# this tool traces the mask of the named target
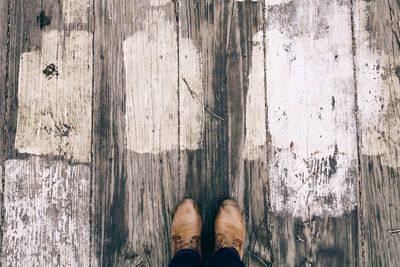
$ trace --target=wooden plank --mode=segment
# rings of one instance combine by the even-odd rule
[[[51,1],[10,1],[10,34],[7,76],[6,130],[7,140],[4,194],[4,207],[3,244],[1,264],[5,266],[71,266],[88,265],[90,261],[90,190],[91,135],[93,59],[92,54],[93,35],[91,26],[93,7],[91,0],[80,1],[69,0],[58,3]]]
[[[351,1],[306,1],[266,0],[267,21],[266,64],[267,73],[268,127],[271,138],[271,159],[269,166],[271,210],[272,243],[274,264],[279,266],[357,266],[359,262],[358,250],[357,185],[357,152],[355,102],[355,92],[353,76],[351,14]]]
[[[8,60],[7,56],[8,54],[8,40],[9,42],[8,33],[9,28],[8,25],[8,1],[2,0],[0,3],[0,84],[1,88],[0,99],[0,127],[1,131],[0,138],[0,180],[1,178],[0,187],[0,200],[1,214],[3,214],[3,186],[4,176],[3,178],[4,170],[4,158],[5,142],[6,136],[4,132],[4,123],[6,111],[5,103],[7,95],[7,89],[6,85]],[[0,240],[2,240],[2,232],[0,229]],[[0,219],[0,225],[2,225],[2,219]],[[1,245],[0,247],[0,254],[1,252]]]
[[[4,125],[5,106],[6,90],[7,66],[7,58],[8,46],[7,47],[8,40],[8,2],[4,0],[0,2],[0,81],[2,92],[0,95],[0,108],[1,112],[0,121],[0,129],[3,129]],[[0,143],[3,144],[3,140],[4,136],[3,137],[3,133],[0,137],[1,142]]]
[[[81,165],[69,165],[59,161],[49,161],[39,157],[35,156],[25,160],[17,159],[7,160],[5,170],[5,197],[4,201],[5,213],[5,218],[3,242],[2,266],[88,266],[90,255],[90,230],[89,219],[90,167]]]
[[[203,219],[203,258],[207,266],[214,249],[213,229],[215,217],[219,203],[226,198],[231,197],[237,199],[246,211],[249,238],[246,250],[245,262],[250,266],[262,266],[270,261],[270,238],[267,223],[267,212],[266,145],[264,63],[263,29],[263,2],[211,1],[180,1],[179,14],[180,39],[179,43],[180,53],[180,94],[187,93],[188,87],[183,79],[187,65],[198,64],[196,58],[189,56],[183,44],[193,42],[200,52],[201,59],[200,66],[205,96],[199,101],[204,107],[205,117],[203,143],[203,149],[192,152],[181,152],[181,175],[186,182],[187,195],[199,201]]]
[[[92,243],[93,253],[98,257],[93,257],[92,266],[113,266],[120,249],[126,240],[127,231],[124,225],[124,182],[126,175],[124,143],[125,138],[124,125],[124,82],[122,69],[123,69],[121,40],[123,36],[123,29],[117,19],[127,12],[128,17],[135,18],[133,14],[128,11],[134,10],[128,5],[126,9],[119,8],[121,1],[117,1],[115,6],[109,1],[96,1],[94,8],[95,17],[94,50],[93,131],[93,170],[93,197],[92,208],[93,212],[92,223]]]
[[[263,1],[246,1],[242,3],[236,1],[229,29],[227,69],[227,96],[229,168],[229,196],[237,199],[245,212],[247,227],[247,239],[246,254],[244,260],[245,266],[267,266],[271,264],[271,234],[268,222],[269,211],[267,165],[268,154],[266,118],[267,114],[266,106],[265,45],[265,27],[264,5]]]
[[[90,162],[91,152],[91,134],[92,68],[92,34],[86,31],[70,31],[68,36],[57,30],[46,31],[42,36],[41,50],[22,53],[20,60],[18,91],[18,107],[17,126],[15,142],[15,148],[20,153],[41,155],[45,154],[59,156],[83,162]],[[78,61],[76,58],[83,59]]]
[[[387,0],[389,1],[356,1],[354,10],[356,57],[356,71],[360,125],[361,179],[361,191],[362,217],[361,224],[363,245],[360,249],[360,253],[363,257],[363,266],[400,266],[400,238],[399,234],[400,224],[400,209],[398,204],[400,200],[400,144],[399,140],[400,132],[400,118],[399,114],[400,100],[399,65],[400,59],[399,26],[400,6],[398,1]]]
[[[180,1],[179,10],[179,17],[180,43],[187,43],[192,42],[200,52],[201,61],[197,62],[191,57],[189,63],[185,63],[186,52],[180,49],[180,62],[186,65],[197,64],[202,71],[202,95],[201,102],[208,110],[204,109],[204,120],[203,150],[181,154],[181,175],[186,181],[186,191],[188,195],[196,200],[199,204],[203,221],[202,247],[204,264],[207,265],[213,250],[212,230],[218,202],[228,195],[227,164],[227,155],[221,152],[227,152],[226,133],[226,77],[223,69],[226,65],[224,56],[225,50],[226,27],[224,24],[227,6],[223,3],[214,3],[210,1]],[[186,93],[192,84],[183,82],[184,72],[180,77],[180,93]],[[216,63],[220,61],[220,66]]]
[[[10,10],[11,38],[10,44],[9,83],[8,101],[9,115],[13,114],[17,116],[9,116],[8,129],[7,135],[10,139],[8,143],[9,157],[16,153],[47,154],[69,158],[87,162],[90,149],[87,145],[89,134],[83,125],[91,125],[90,115],[92,111],[81,104],[76,111],[73,107],[78,103],[77,98],[81,97],[84,103],[90,105],[91,93],[87,91],[91,88],[90,69],[91,55],[90,51],[91,37],[88,21],[82,22],[81,13],[90,16],[90,0],[80,1],[68,0],[59,5],[54,5],[49,2],[31,1],[24,6],[24,2],[13,3]],[[74,3],[80,7],[85,4],[72,23],[66,23],[67,17],[72,17],[70,7]],[[56,97],[66,101],[66,109],[62,109],[63,106],[44,100],[48,98]],[[29,101],[40,102],[44,105],[42,115],[36,105],[30,105]],[[69,133],[70,144],[62,138]],[[79,71],[85,72],[84,78],[78,78]],[[20,71],[24,71],[28,77],[18,75]],[[59,47],[54,45],[54,39],[59,40]],[[66,68],[66,63],[74,65],[70,69]],[[78,57],[85,59],[81,61],[73,61]],[[27,90],[31,84],[36,90]],[[20,82],[22,90],[16,90]],[[21,129],[20,133],[16,133],[17,128]],[[19,96],[21,104],[17,106]],[[42,124],[34,124],[39,120]],[[66,90],[56,90],[62,87]],[[32,78],[31,73],[37,74]],[[77,121],[70,121],[75,117]],[[80,138],[86,142],[79,142]],[[20,107],[22,112],[17,112]],[[58,120],[64,123],[60,125]]]
[[[227,109],[227,52],[228,22],[231,18],[232,4],[225,1],[179,1],[179,16],[180,44],[192,42],[200,52],[201,59],[200,66],[202,73],[203,96],[200,100],[204,106],[204,123],[203,150],[190,153],[181,153],[181,175],[186,181],[187,194],[196,200],[199,204],[203,221],[202,245],[204,265],[208,265],[213,251],[213,228],[215,216],[219,202],[229,196],[228,164]],[[183,81],[184,76],[180,74],[180,91],[183,95],[192,85]],[[185,62],[186,51],[180,49],[180,62]],[[192,57],[189,62],[184,64],[196,64]]]
[[[243,109],[245,125],[244,133],[244,146],[242,146],[244,175],[244,181],[241,181],[233,191],[239,199],[243,199],[243,205],[247,220],[247,236],[248,242],[247,251],[247,255],[244,260],[246,266],[272,266],[271,232],[269,222],[269,209],[270,205],[268,189],[269,185],[267,169],[269,156],[269,143],[267,127],[266,90],[265,24],[264,1],[258,1],[257,3],[247,4],[244,5],[244,11],[239,19],[239,25],[246,24],[247,35],[243,35],[244,30],[240,30],[242,47],[244,58],[244,88],[248,87],[243,96],[245,105]],[[231,106],[234,112],[235,104]],[[247,8],[251,6],[253,10]],[[233,132],[231,136],[236,135]]]
[[[174,3],[170,1],[132,1],[127,3],[104,1],[98,1],[96,7],[95,62],[95,111],[94,132],[95,136],[94,149],[94,177],[97,177],[94,199],[95,216],[93,229],[96,233],[96,249],[100,260],[97,264],[101,266],[133,266],[165,266],[170,258],[169,227],[174,209],[179,199],[183,197],[184,184],[179,177],[179,154],[181,149],[196,149],[200,146],[201,127],[188,121],[179,125],[179,112],[187,108],[180,105],[178,87],[178,37]],[[187,105],[194,117],[202,112],[191,98]],[[198,83],[195,71],[192,76],[186,77],[188,81]],[[193,91],[197,94],[197,86],[193,84]],[[195,49],[188,48],[190,53],[196,53]]]

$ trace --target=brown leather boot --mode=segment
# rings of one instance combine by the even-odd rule
[[[227,248],[225,247],[234,248],[239,254],[241,259],[243,259],[244,250],[245,232],[245,223],[242,215],[242,211],[236,201],[228,199],[224,201],[221,205],[218,212],[215,223],[215,249],[216,251],[222,248]]]
[[[175,255],[179,251],[183,249],[193,249],[201,255],[200,237],[201,237],[202,222],[200,214],[199,209],[195,201],[191,199],[184,199],[178,206],[175,212],[172,224],[172,228],[171,232],[172,236],[172,254]]]

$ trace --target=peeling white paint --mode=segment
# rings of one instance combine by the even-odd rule
[[[145,30],[137,32],[125,40],[123,44],[125,73],[126,77],[126,104],[127,148],[139,153],[157,153],[169,150],[178,149],[180,138],[180,149],[198,149],[201,145],[201,136],[203,116],[203,107],[200,102],[203,97],[203,89],[201,80],[200,57],[191,40],[181,38],[180,46],[181,56],[181,71],[179,79],[180,88],[178,92],[178,58],[175,26],[163,18],[163,12],[155,12],[148,23]],[[180,123],[181,135],[178,139],[178,106],[180,101],[180,107],[179,112],[181,116]],[[185,85],[184,79],[188,84],[189,88]],[[180,98],[178,102],[178,94]]]
[[[279,24],[268,25],[267,34],[267,89],[269,127],[273,149],[270,167],[270,176],[272,209],[277,212],[284,212],[300,217],[326,214],[338,216],[353,209],[357,202],[355,189],[357,162],[357,151],[355,109],[355,92],[353,78],[352,45],[350,10],[349,6],[342,6],[332,3],[325,21],[327,33],[321,33],[311,20],[304,24],[304,16],[295,17],[291,24],[284,26],[296,28],[299,24],[308,27],[296,36],[291,30],[284,31]],[[312,4],[307,9],[312,9]]]
[[[89,212],[90,202],[90,166],[72,166],[66,165],[60,161],[48,162],[36,156],[26,160],[10,160],[5,163],[4,221],[3,244],[1,262],[2,266],[28,267],[33,266],[89,266],[90,242],[90,216]]]
[[[18,97],[18,111],[15,147],[19,152],[39,155],[46,154],[61,156],[83,162],[90,162],[91,156],[91,134],[92,68],[92,34],[85,31],[71,31],[69,36],[54,30],[43,33],[42,47],[40,51],[34,51],[22,54],[20,61]],[[53,63],[55,67],[48,67]],[[45,68],[49,73],[45,74]]]
[[[62,3],[63,7],[62,7],[64,19],[65,23],[70,24],[75,22],[76,23],[88,23],[88,19],[90,10],[90,7],[93,5],[92,0],[63,0]]]
[[[246,133],[245,140],[244,157],[248,159],[253,160],[265,155],[260,155],[261,149],[266,143],[266,125],[265,121],[266,115],[265,94],[264,71],[264,59],[263,32],[259,30],[253,37],[253,48],[252,53],[251,68],[249,76],[249,90],[247,94],[246,107]]]
[[[171,0],[150,0],[150,5],[153,6],[162,6],[167,4],[171,2]]]
[[[357,45],[356,56],[359,115],[361,124],[362,143],[361,150],[362,154],[367,155],[381,156],[381,163],[383,165],[395,168],[400,168],[400,158],[397,154],[400,149],[400,119],[398,115],[398,104],[396,104],[396,100],[400,99],[400,86],[399,79],[395,73],[395,62],[400,62],[400,58],[393,59],[393,55],[386,55],[384,50],[378,51],[370,41],[370,35],[367,31],[367,17],[366,6],[367,2],[361,1],[357,1],[355,11],[355,28]]]

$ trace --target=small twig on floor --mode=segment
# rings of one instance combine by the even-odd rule
[[[390,233],[392,235],[400,234],[400,229],[396,229],[394,230],[389,230],[388,233]]]
[[[205,109],[212,115],[217,118],[223,121],[224,121],[224,119],[216,114],[208,107],[204,104],[196,93],[192,90],[190,88],[188,84],[188,83],[185,78],[182,78],[186,86],[192,97],[196,100],[201,104],[202,104]]]
[[[266,263],[258,256],[254,253],[250,251],[248,251],[251,255],[258,259],[261,263],[268,267],[269,265]]]
[[[305,242],[304,239],[302,239],[299,235],[297,237],[299,238],[295,241]]]

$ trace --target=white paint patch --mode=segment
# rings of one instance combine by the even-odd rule
[[[20,153],[27,153],[39,155],[48,154],[64,157],[83,162],[91,162],[91,112],[92,90],[92,34],[85,31],[71,31],[69,36],[65,36],[57,31],[51,31],[43,33],[42,50],[22,53],[20,61],[18,97],[18,111],[15,147]]]
[[[267,6],[271,6],[285,4],[292,2],[294,0],[266,0],[266,2]]]
[[[138,32],[126,39],[123,45],[126,80],[126,107],[127,145],[128,149],[141,153],[157,153],[169,150],[178,149],[180,138],[180,149],[188,149],[193,150],[201,147],[201,137],[203,121],[203,107],[200,102],[203,98],[203,89],[201,80],[200,57],[191,40],[181,38],[180,46],[181,56],[181,73],[179,79],[180,87],[178,92],[178,59],[175,26],[170,22],[165,20],[162,16],[163,12],[156,12],[149,23],[146,30]],[[180,137],[178,139],[178,107],[180,101]],[[180,98],[178,102],[178,93]]]
[[[384,51],[378,51],[370,41],[370,36],[366,29],[368,25],[367,19],[366,2],[361,1],[357,1],[355,19],[355,27],[357,46],[356,55],[358,96],[359,114],[361,122],[362,143],[361,150],[362,154],[369,155],[380,156],[382,165],[396,168],[400,168],[400,158],[397,154],[400,149],[400,118],[398,113],[400,94],[400,87],[399,78],[395,75],[396,62],[400,62],[400,58],[393,59],[393,55],[386,55]]]
[[[266,144],[266,125],[265,121],[266,115],[265,99],[264,66],[264,59],[263,32],[259,30],[253,37],[253,48],[252,53],[251,68],[249,76],[249,89],[246,102],[246,133],[245,140],[244,157],[251,160],[256,159],[260,157],[261,147]],[[265,154],[261,156],[265,156]]]
[[[167,4],[171,2],[171,0],[150,0],[150,5],[153,6],[162,6]]]
[[[89,266],[90,250],[90,216],[89,212],[90,198],[90,166],[70,166],[58,161],[50,163],[35,156],[27,160],[10,160],[5,163],[5,183],[4,206],[5,211],[4,222],[3,245],[1,261],[2,266]]]
[[[327,9],[325,25],[328,33],[321,33],[312,21],[307,21],[314,16],[305,16],[294,17],[290,25],[284,25],[291,30],[282,30],[278,22],[268,26],[267,39],[267,88],[269,128],[272,140],[272,161],[270,165],[270,176],[272,209],[277,212],[283,212],[302,217],[327,214],[331,216],[338,216],[353,209],[357,202],[355,189],[357,161],[355,106],[355,90],[353,84],[352,40],[351,31],[350,8],[332,3]],[[290,28],[296,29],[300,25],[306,26],[296,35]],[[310,4],[306,9],[312,10],[314,4]]]
[[[65,23],[70,24],[75,22],[76,23],[88,23],[88,19],[90,11],[90,7],[93,5],[92,0],[64,0],[62,1],[63,5],[63,14]]]

